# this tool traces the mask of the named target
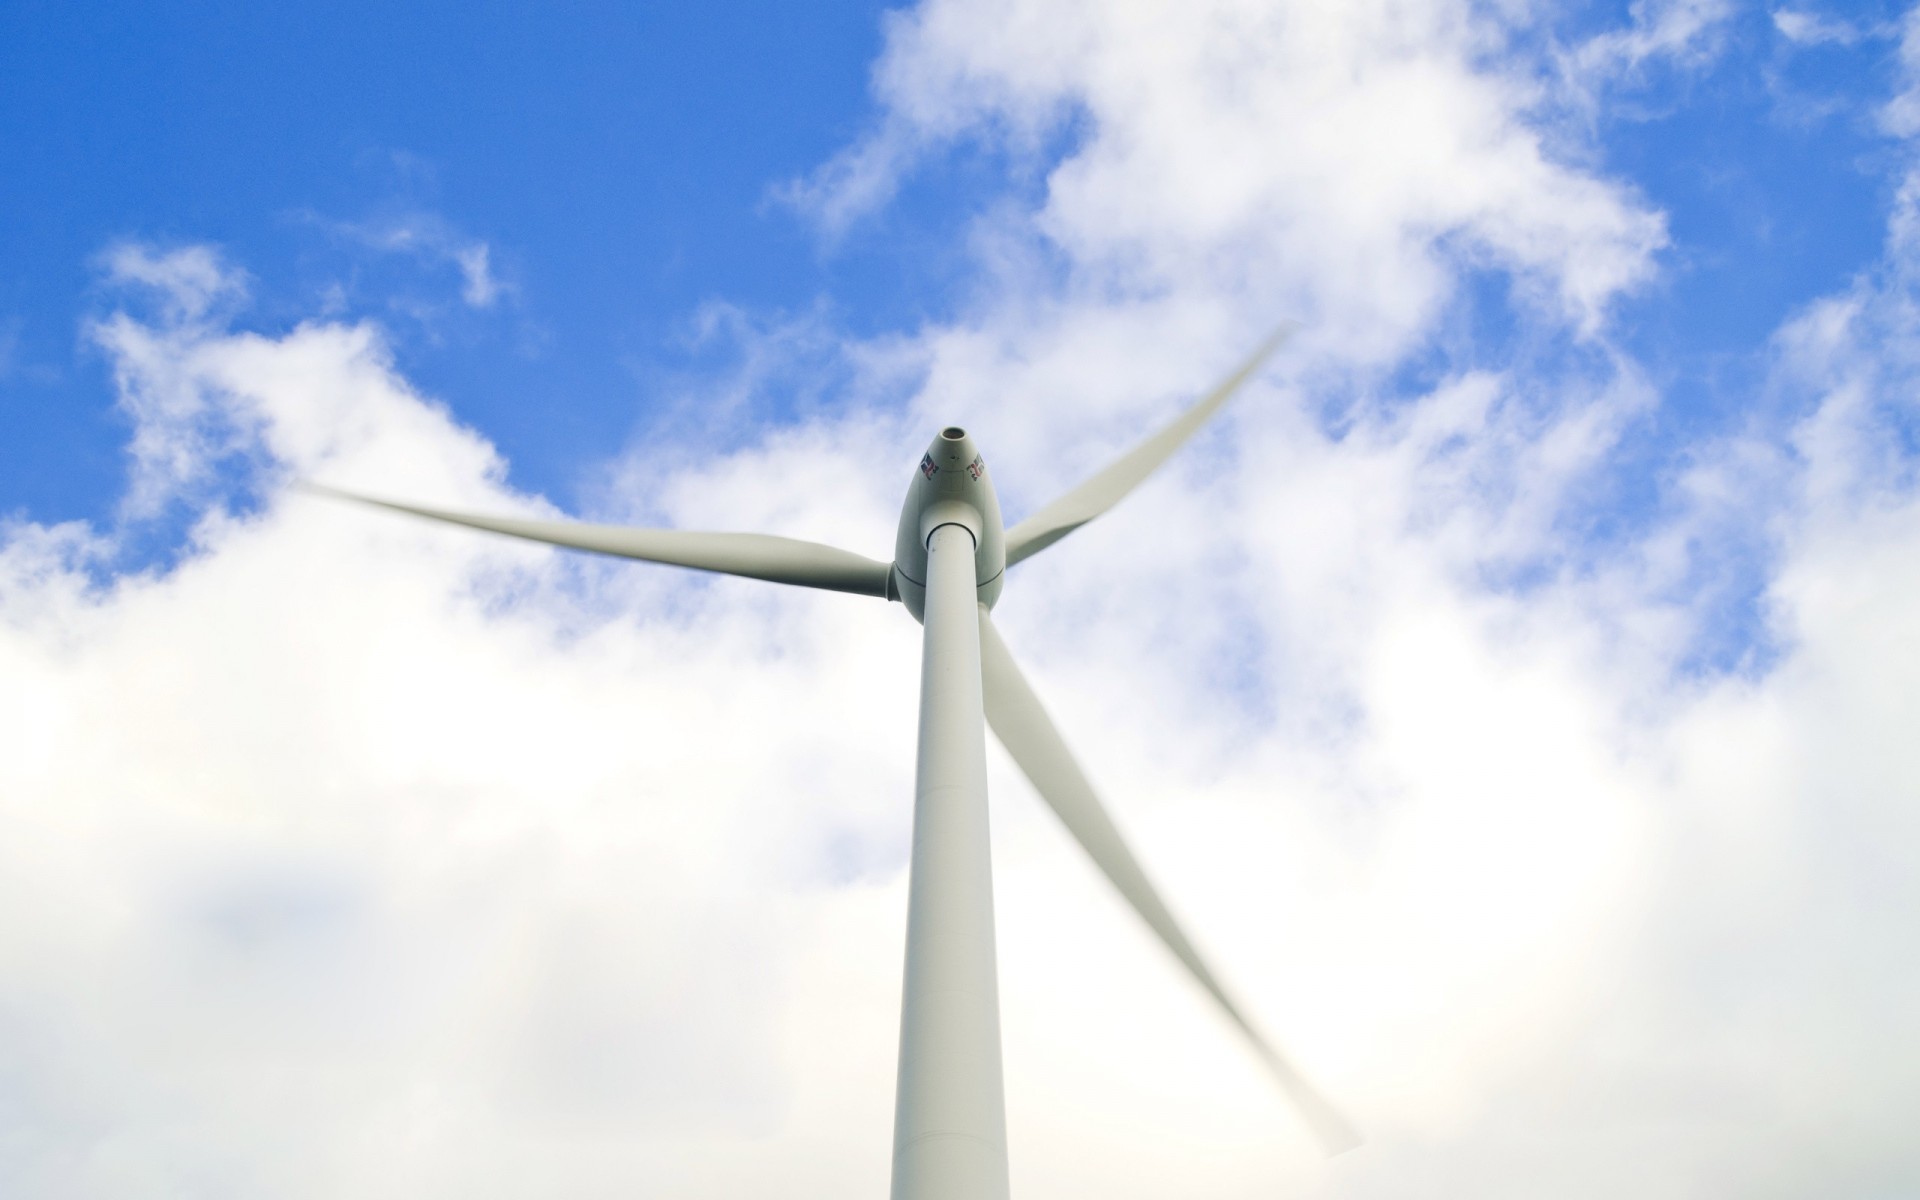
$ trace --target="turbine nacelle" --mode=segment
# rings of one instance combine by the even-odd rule
[[[924,620],[925,588],[927,577],[927,543],[936,527],[951,524],[966,528],[974,541],[978,601],[990,609],[1000,596],[1006,563],[1005,533],[996,492],[983,459],[969,434],[959,427],[947,427],[932,441],[911,483],[902,509],[890,587],[916,620]]]

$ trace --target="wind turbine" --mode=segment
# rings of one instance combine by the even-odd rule
[[[986,785],[983,719],[1068,830],[1127,901],[1246,1038],[1330,1154],[1358,1145],[1357,1132],[1256,1028],[1226,991],[1162,902],[996,630],[988,614],[1002,592],[1006,570],[1106,512],[1156,470],[1212,416],[1286,338],[1283,328],[1204,398],[1107,467],[1010,529],[1004,529],[991,476],[969,433],[949,426],[934,437],[908,489],[891,564],[825,545],[769,535],[652,529],[490,517],[374,498],[309,484],[317,491],[405,513],[575,549],[789,584],[899,600],[924,627],[918,750],[892,1172],[892,1200],[986,1200],[1008,1196],[1008,1179]]]

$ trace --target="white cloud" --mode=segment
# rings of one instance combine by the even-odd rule
[[[215,313],[217,305],[236,303],[244,299],[248,288],[244,274],[227,268],[213,247],[193,245],[164,250],[136,242],[123,242],[110,247],[100,258],[108,282],[142,287],[161,300],[168,318],[174,322],[197,321]]]
[[[1818,13],[1801,10],[1777,9],[1771,14],[1774,27],[1782,36],[1799,45],[1852,45],[1867,35],[1855,24]]]
[[[501,293],[501,284],[492,276],[490,266],[490,248],[484,243],[474,243],[454,249],[453,256],[465,280],[463,299],[474,308],[488,308],[496,301]]]
[[[28,526],[11,531],[0,567],[8,727],[25,743],[9,750],[3,782],[9,1122],[0,1191],[48,1196],[258,1186],[279,1195],[514,1191],[514,1163],[538,1164],[544,1179],[606,1179],[606,1155],[641,1166],[702,1158],[700,1145],[762,1135],[787,1107],[781,1000],[794,948],[817,938],[817,864],[834,838],[885,845],[902,815],[869,816],[910,772],[910,755],[873,765],[871,747],[911,737],[898,698],[912,695],[910,626],[875,633],[856,604],[561,564],[552,555],[346,511],[283,490],[292,472],[507,511],[526,502],[501,492],[497,459],[394,374],[369,328],[311,325],[273,339],[207,325],[116,317],[103,344],[131,394],[190,395],[260,465],[270,503],[245,519],[210,507],[198,527],[195,552],[166,574],[87,582],[88,535]],[[237,449],[177,436],[178,406],[130,403],[133,418],[189,457]],[[576,1128],[622,1130],[554,1177]],[[792,714],[833,714],[837,739]],[[631,1142],[629,1124],[658,1120],[657,1134]],[[876,1062],[893,1039],[872,1029]]]
[[[1897,137],[1912,138],[1920,135],[1920,10],[1914,10],[1905,20],[1898,52],[1900,67],[1900,89],[1884,108],[1881,115],[1883,128]]]
[[[1629,26],[1599,34],[1576,46],[1569,59],[1575,78],[1590,91],[1661,60],[1696,66],[1711,59],[1718,51],[1717,39],[1736,11],[1730,0],[1635,0],[1629,7]]]
[[[1275,21],[1227,5],[1166,25],[1126,8],[936,5],[898,21],[882,79],[910,128],[939,131],[952,113],[1021,148],[1047,104],[1082,104],[1098,118],[1035,209],[1002,211],[978,231],[986,286],[960,323],[850,351],[859,386],[925,375],[907,414],[831,410],[722,454],[690,441],[608,469],[606,508],[693,527],[766,528],[884,554],[895,501],[928,430],[955,418],[976,430],[1014,514],[1107,457],[1233,357],[1283,298],[1323,318],[1228,419],[1125,507],[1019,570],[998,619],[1176,906],[1256,1014],[1367,1129],[1368,1147],[1325,1164],[1255,1067],[995,757],[993,810],[1015,1189],[1101,1196],[1898,1194],[1920,1176],[1904,1117],[1920,1098],[1907,945],[1920,898],[1900,853],[1916,841],[1920,514],[1905,456],[1887,449],[1912,414],[1911,252],[1899,214],[1885,267],[1783,329],[1775,386],[1804,397],[1792,426],[1705,448],[1671,524],[1597,564],[1570,561],[1563,519],[1650,394],[1627,362],[1546,380],[1517,367],[1461,373],[1415,395],[1377,395],[1377,368],[1431,335],[1461,272],[1490,255],[1554,298],[1535,318],[1577,342],[1614,294],[1650,273],[1661,224],[1624,186],[1550,157],[1524,87],[1487,66],[1485,28],[1438,9],[1320,9]],[[0,571],[0,883],[0,1191],[61,1197],[200,1190],[292,1195],[859,1195],[885,1187],[899,982],[917,630],[890,606],[561,557],[286,494],[289,475],[507,512],[545,507],[508,491],[493,448],[398,375],[375,328],[315,322],[271,338],[222,324],[237,276],[211,252],[137,253],[126,276],[165,288],[159,316],[98,325],[135,430],[135,492],[186,496],[201,514],[192,553],[169,571],[96,580],[102,538],[84,527],[9,529]],[[1704,615],[1685,560],[1727,530],[1764,541],[1764,622],[1780,653],[1770,669],[1720,677],[1676,669]],[[200,479],[231,462],[266,504],[235,516]],[[1306,97],[1325,128],[1273,120]],[[1275,127],[1289,153],[1245,155]]]
[[[468,307],[481,310],[492,308],[503,296],[511,296],[516,289],[494,271],[492,247],[484,240],[468,237],[437,214],[412,210],[396,216],[358,221],[334,221],[312,216],[308,218],[335,236],[382,253],[410,256],[431,264],[454,268],[461,280],[461,299]]]
[[[1068,141],[1035,211],[1014,213],[1014,245],[1033,236],[1067,265],[1075,295],[1126,298],[1205,289],[1252,295],[1350,346],[1390,359],[1436,314],[1459,261],[1507,269],[1594,328],[1611,297],[1647,278],[1665,229],[1627,190],[1556,158],[1526,114],[1538,99],[1537,62],[1500,66],[1511,32],[1493,15],[1443,1],[1278,7],[1225,1],[1194,7],[939,0],[893,18],[875,86],[884,109],[877,130],[790,193],[831,232],[882,200],[919,156],[964,137],[1031,160],[1050,142]]]

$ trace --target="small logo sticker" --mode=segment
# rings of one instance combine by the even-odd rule
[[[967,470],[973,481],[978,482],[985,470],[983,458],[977,455],[975,459],[968,465]]]
[[[929,454],[924,456],[920,465],[920,469],[924,477],[931,480],[938,471],[938,468]]]

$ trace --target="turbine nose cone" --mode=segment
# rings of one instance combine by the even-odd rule
[[[920,618],[926,580],[927,542],[932,530],[940,524],[961,524],[974,535],[976,547],[975,575],[982,603],[991,606],[999,596],[1005,563],[1003,522],[991,477],[976,444],[964,428],[953,426],[941,430],[929,445],[910,484],[902,512],[896,544],[895,573],[898,594],[916,618]]]
[[[959,472],[973,466],[976,479],[980,455],[970,435],[961,427],[951,426],[942,430],[934,439],[927,450],[925,461],[938,468],[939,472]]]

